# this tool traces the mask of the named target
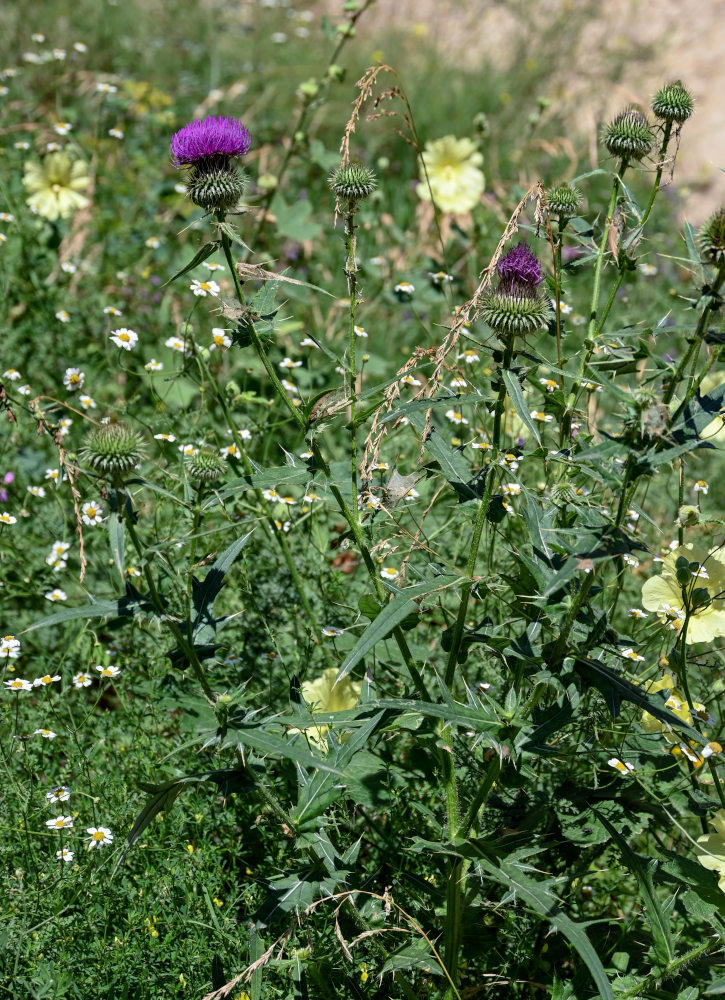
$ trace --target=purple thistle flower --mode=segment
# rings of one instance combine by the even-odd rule
[[[535,287],[542,283],[543,277],[541,263],[526,243],[522,241],[503,256],[497,266],[497,272],[503,283],[514,285],[527,285]]]
[[[208,116],[203,119],[195,119],[173,135],[170,144],[171,157],[175,166],[194,165],[205,158],[218,157],[225,158],[240,157],[247,153],[250,147],[251,139],[246,127],[237,119],[222,116],[218,117]]]

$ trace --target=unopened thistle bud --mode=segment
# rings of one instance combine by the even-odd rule
[[[480,314],[483,320],[503,338],[518,335],[524,336],[547,325],[551,315],[551,308],[548,298],[541,293],[539,286],[543,281],[542,267],[538,259],[525,242],[521,242],[501,258],[497,266],[498,288],[489,290],[483,297]]]
[[[547,199],[550,212],[553,215],[557,215],[561,218],[570,218],[575,216],[581,205],[582,201],[582,195],[578,188],[572,185],[564,184],[553,188],[547,192]]]
[[[700,511],[695,505],[683,505],[679,510],[676,522],[679,526],[684,527],[694,526],[700,522]]]
[[[235,118],[207,116],[203,119],[194,120],[172,136],[170,147],[173,164],[178,167],[187,166],[191,168],[187,184],[187,193],[193,202],[208,211],[225,211],[234,207],[244,192],[246,178],[237,166],[236,160],[248,151],[251,141],[245,126]]]
[[[225,471],[225,461],[215,450],[208,448],[202,448],[196,454],[189,456],[186,462],[186,467],[189,477],[200,482],[209,482],[217,480]]]
[[[365,199],[371,195],[377,184],[377,180],[373,171],[363,163],[353,162],[335,169],[330,175],[329,186],[338,199],[356,202]]]
[[[553,484],[551,488],[551,493],[552,499],[558,502],[574,502],[577,498],[576,488],[573,483],[565,480]]]
[[[701,259],[707,263],[720,264],[725,260],[725,207],[720,207],[707,221],[700,230],[697,237],[697,242],[700,253]]]
[[[649,123],[642,113],[634,109],[628,109],[617,115],[605,128],[603,136],[603,142],[609,153],[620,158],[630,160],[639,160],[650,152],[654,144],[654,137]]]
[[[112,475],[121,475],[133,469],[144,458],[139,435],[121,422],[102,424],[90,432],[83,447],[79,453],[82,460],[86,462],[94,469],[102,473]]]
[[[692,96],[680,81],[676,81],[658,90],[653,99],[651,105],[654,115],[659,119],[668,123],[682,124],[693,114],[694,104]]]

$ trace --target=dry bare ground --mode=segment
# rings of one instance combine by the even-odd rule
[[[658,85],[679,78],[692,90],[696,101],[696,116],[685,126],[677,166],[678,191],[683,197],[683,213],[697,225],[725,200],[725,111],[722,106],[725,89],[725,0],[601,0],[596,5],[586,0],[540,0],[497,2],[493,0],[379,0],[360,22],[360,35],[380,38],[389,29],[426,36],[450,63],[472,67],[483,58],[505,66],[518,57],[517,40],[524,36],[531,59],[540,56],[538,40],[550,27],[560,28],[562,39],[573,38],[556,56],[546,95],[570,111],[572,125],[587,138],[591,159],[597,156],[597,137],[600,124],[630,102],[646,106]],[[461,122],[461,134],[471,126],[469,122]],[[322,3],[332,12],[334,3]]]

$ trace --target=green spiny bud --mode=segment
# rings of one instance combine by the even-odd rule
[[[503,337],[519,335],[524,336],[547,326],[551,316],[551,307],[548,299],[539,290],[519,285],[514,285],[509,289],[500,287],[495,290],[489,290],[483,298],[480,314],[482,319],[495,331]]]
[[[87,437],[85,445],[80,452],[80,457],[94,469],[106,474],[120,474],[127,473],[137,465],[143,457],[139,435],[122,423],[116,422],[101,425],[91,431]]]
[[[659,89],[653,98],[651,106],[653,113],[658,119],[671,123],[681,124],[693,114],[694,104],[692,96],[680,81],[675,81]]]
[[[224,211],[234,208],[243,194],[246,186],[246,176],[227,158],[218,158],[206,157],[193,166],[187,181],[187,193],[192,202],[208,211]]]
[[[694,526],[700,522],[700,511],[695,505],[683,505],[679,510],[676,523],[682,527]]]
[[[628,109],[617,115],[605,128],[603,136],[603,143],[611,155],[630,160],[639,160],[650,152],[654,144],[654,137],[649,123],[642,113],[634,109]]]
[[[558,502],[574,502],[577,497],[576,488],[573,483],[565,480],[553,484],[551,488],[551,493],[552,499]]]
[[[577,212],[582,202],[582,195],[578,188],[572,185],[564,184],[553,188],[547,192],[547,197],[549,209],[551,213],[560,217],[569,218],[573,217]]]
[[[357,162],[352,162],[333,171],[330,176],[329,185],[336,197],[352,202],[362,200],[370,196],[375,189],[377,182],[374,172],[364,164]]]
[[[725,207],[720,207],[707,221],[700,230],[697,237],[697,242],[702,260],[708,263],[721,264],[725,259]]]
[[[217,452],[210,448],[202,448],[195,454],[188,457],[186,461],[186,467],[189,477],[200,482],[210,482],[218,479],[225,472],[225,461]]]

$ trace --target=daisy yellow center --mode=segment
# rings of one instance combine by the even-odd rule
[[[102,841],[104,838],[104,834],[102,831],[98,830],[99,831],[95,831],[92,835],[92,838],[96,841]]]

